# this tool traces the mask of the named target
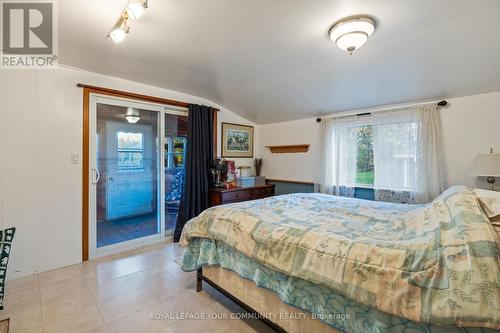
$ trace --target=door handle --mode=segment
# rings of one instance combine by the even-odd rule
[[[94,172],[93,176],[95,175],[95,177],[92,181],[92,184],[96,185],[100,179],[100,174],[97,168],[92,168],[93,174]]]

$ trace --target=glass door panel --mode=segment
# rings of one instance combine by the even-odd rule
[[[176,224],[180,201],[183,189],[184,174],[185,168],[185,159],[187,140],[187,121],[188,117],[184,115],[165,113],[165,120],[164,155],[165,177],[165,230],[167,235],[173,234]]]
[[[160,129],[159,127],[161,112],[146,109],[147,106],[122,103],[107,103],[98,101],[95,105],[95,172],[97,176],[94,180],[95,185],[96,245],[97,249],[154,235],[161,234],[161,213],[159,195],[159,169],[160,154],[158,141]]]

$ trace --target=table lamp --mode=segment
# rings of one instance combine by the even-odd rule
[[[472,166],[470,174],[476,176],[487,177],[487,182],[492,185],[492,190],[494,189],[495,177],[500,177],[500,154],[493,154],[493,149],[491,149],[489,154],[478,154]]]

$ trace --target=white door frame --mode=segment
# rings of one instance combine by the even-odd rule
[[[91,93],[89,96],[89,201],[89,259],[105,255],[124,251],[145,245],[163,241],[165,238],[165,168],[164,162],[165,158],[164,148],[165,142],[165,114],[188,115],[188,111],[184,108],[169,106],[123,98]],[[159,160],[157,173],[159,173],[157,190],[158,192],[158,211],[160,215],[160,233],[124,242],[97,248],[97,228],[96,211],[97,174],[95,170],[97,165],[96,154],[97,103],[126,107],[130,107],[159,112],[158,129],[158,144],[159,152],[158,156]]]

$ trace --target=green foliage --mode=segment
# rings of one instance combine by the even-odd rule
[[[356,184],[374,185],[374,169],[373,146],[373,130],[372,126],[363,126],[358,128],[357,143],[358,148],[357,161],[357,167]]]
[[[375,184],[374,183],[374,170],[367,172],[360,172],[358,171],[356,175],[356,184],[371,185]]]

